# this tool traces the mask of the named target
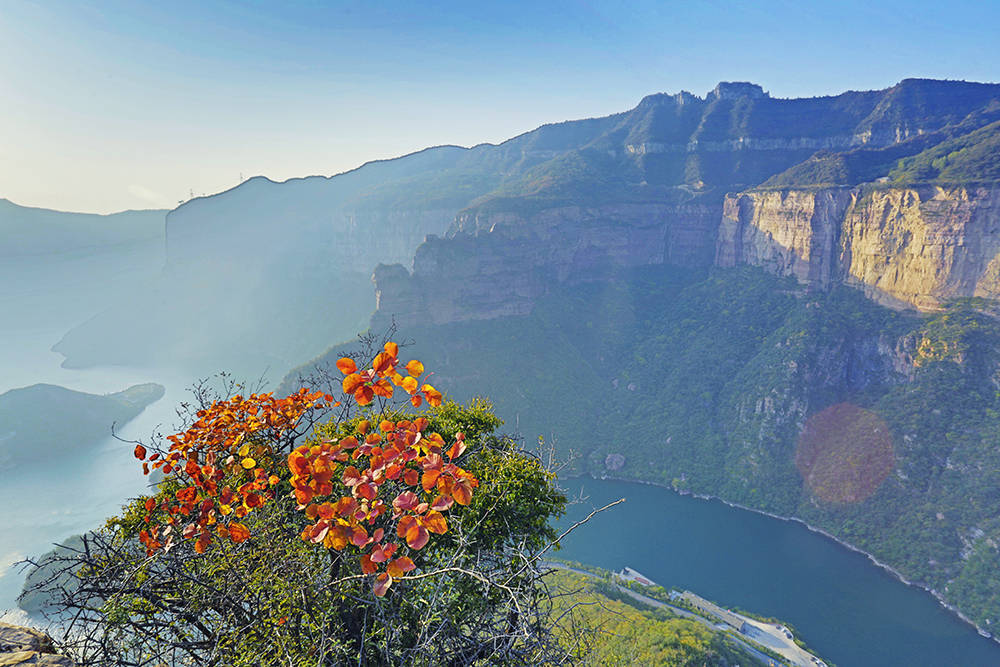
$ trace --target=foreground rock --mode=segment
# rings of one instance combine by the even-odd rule
[[[37,630],[23,627],[0,623],[0,667],[11,667],[17,665],[33,665],[51,667],[74,667],[74,663],[69,658],[56,654],[52,640],[45,634]]]

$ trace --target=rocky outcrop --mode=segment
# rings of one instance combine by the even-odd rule
[[[448,238],[429,237],[415,252],[412,275],[401,266],[380,266],[374,273],[379,317],[395,316],[398,322],[434,324],[528,314],[539,297],[549,292],[554,286],[610,279],[621,269],[650,265],[706,266],[711,260],[714,231],[719,214],[717,205],[691,203],[682,205],[621,203],[595,207],[567,206],[543,209],[533,213],[468,213],[458,218]]]
[[[73,667],[74,663],[69,658],[56,654],[51,637],[37,630],[8,624],[0,622],[0,667],[11,667],[23,665],[32,665],[40,667]]]
[[[718,236],[715,262],[717,266],[730,267],[742,264],[761,266],[775,274],[793,276],[805,283],[827,287],[835,276],[835,259],[839,225],[852,198],[851,193],[843,190],[827,190],[822,192],[765,192],[734,195],[726,197]]]
[[[920,188],[878,190],[858,197],[846,215],[841,236],[840,262],[846,282],[859,285],[874,299],[887,305],[902,302],[923,309],[934,309],[947,299],[967,296],[1000,298],[1000,188],[926,187]]]
[[[751,191],[726,197],[716,248],[716,265],[725,267],[746,264],[760,266],[776,274],[793,276],[812,286],[824,288],[839,282],[860,287],[871,298],[884,305],[932,310],[951,298],[976,296],[1000,299],[1000,187],[954,187],[924,186],[903,188],[838,188],[811,190]]]

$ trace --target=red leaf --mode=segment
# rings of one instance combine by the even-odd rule
[[[362,527],[359,526],[354,528],[351,537],[351,542],[359,548],[365,546],[368,542],[368,532]]]
[[[368,500],[374,500],[378,493],[378,487],[373,483],[370,482],[359,485],[356,490],[359,496]]]
[[[397,496],[393,501],[392,504],[395,509],[399,511],[411,510],[419,504],[419,497],[411,491],[404,491]]]
[[[453,497],[448,496],[437,496],[431,504],[431,509],[438,511],[447,511],[454,503]]]
[[[140,444],[137,444],[134,449],[134,455],[136,459],[142,460],[146,458],[147,451],[145,447]]]
[[[375,573],[378,569],[376,564],[380,561],[375,561],[373,557],[368,554],[364,554],[361,559],[362,571],[365,574],[371,574]]]
[[[373,591],[376,596],[380,597],[384,597],[392,583],[392,579],[387,573],[380,573],[376,578],[373,587]]]
[[[352,488],[362,483],[362,479],[360,473],[357,468],[353,466],[349,466],[344,471],[342,478],[344,484]]]

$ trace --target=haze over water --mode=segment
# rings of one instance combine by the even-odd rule
[[[146,492],[148,482],[132,455],[132,445],[112,437],[109,422],[108,437],[97,443],[85,443],[78,454],[61,458],[38,452],[32,462],[5,473],[0,489],[0,593],[0,616],[14,608],[23,582],[23,573],[10,565],[21,558],[41,555],[68,537],[102,525],[105,519],[117,513],[126,500]],[[49,383],[88,393],[103,394],[117,392],[135,384],[155,382],[166,388],[164,397],[148,406],[135,418],[126,424],[116,426],[115,431],[120,438],[149,440],[155,429],[169,435],[177,425],[176,407],[191,397],[189,389],[194,382],[211,374],[152,365],[143,368],[119,366],[76,370],[60,368],[62,357],[48,348],[63,334],[59,329],[25,319],[24,326],[6,326],[0,334],[0,393],[37,383]],[[57,406],[51,406],[53,419],[58,419]]]

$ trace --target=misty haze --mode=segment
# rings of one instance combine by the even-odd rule
[[[0,7],[0,82],[6,84],[0,200],[0,664],[121,665],[840,665],[1000,665],[1000,107],[998,9],[991,7],[884,6],[800,7],[781,2],[730,8],[564,3],[497,7],[211,2],[172,8],[112,1],[86,7],[60,1]]]

